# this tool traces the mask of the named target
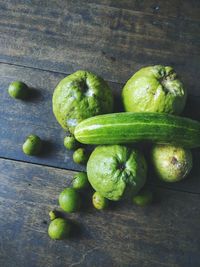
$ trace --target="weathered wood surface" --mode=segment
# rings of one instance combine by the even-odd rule
[[[0,226],[1,231],[0,240],[0,266],[8,267],[15,266],[24,267],[47,266],[51,267],[68,266],[105,266],[158,267],[162,266],[177,267],[200,266],[200,249],[200,215],[199,211],[200,195],[161,189],[157,189],[158,201],[147,208],[141,208],[126,204],[119,204],[104,212],[95,211],[90,204],[84,211],[66,216],[77,223],[78,228],[74,228],[74,232],[70,239],[65,241],[53,241],[48,238],[47,231],[49,221],[48,214],[49,210],[56,207],[58,194],[65,186],[69,186],[74,173],[69,171],[0,159],[0,211],[1,215]]]
[[[66,134],[61,128],[54,117],[52,110],[52,97],[53,91],[59,81],[67,75],[22,67],[5,64],[0,63],[0,122],[2,126],[0,129],[0,156],[2,157],[15,159],[58,167],[69,169],[78,170],[84,169],[80,165],[74,164],[72,160],[72,152],[65,149],[63,145],[63,139]],[[25,155],[22,151],[22,145],[27,135],[32,133],[38,134],[45,142],[44,145],[44,153],[42,153],[40,157],[30,157]],[[9,83],[14,80],[22,80],[28,84],[32,89],[29,99],[25,101],[15,100],[10,97],[7,90]],[[115,109],[119,109],[120,104],[117,98],[119,98],[119,92],[122,85],[114,83],[110,83],[111,86],[116,99],[116,105]]]
[[[73,152],[66,150],[63,144],[63,139],[66,133],[61,128],[54,117],[52,110],[52,106],[51,102],[53,91],[56,85],[65,75],[61,74],[5,64],[0,64],[0,108],[0,123],[2,126],[0,129],[0,157],[18,160],[51,166],[74,170],[83,170],[85,167],[74,163],[72,159]],[[190,192],[200,193],[200,167],[198,163],[199,161],[200,151],[198,150],[194,152],[194,167],[190,177],[181,183],[171,184],[160,183],[155,177],[150,179],[149,183],[157,183],[157,184]],[[13,100],[7,93],[7,89],[10,82],[17,79],[26,82],[29,86],[34,88],[32,95],[28,101]],[[34,157],[26,156],[22,151],[22,145],[27,135],[32,133],[37,134],[44,140],[44,152],[38,157]],[[200,119],[200,111],[199,107],[200,101],[200,97],[194,97],[190,96],[186,109],[185,114],[196,119]],[[109,82],[114,94],[117,103],[115,110],[120,109],[120,97],[122,84],[113,83]]]
[[[57,242],[50,240],[47,235],[48,221],[48,212],[57,205],[57,196],[64,187],[69,185],[74,172],[68,170],[80,170],[85,168],[72,163],[72,152],[66,151],[62,143],[65,134],[56,122],[51,109],[51,97],[56,84],[66,75],[78,69],[87,69],[95,72],[108,80],[117,100],[115,110],[121,109],[120,92],[124,82],[141,66],[156,64],[172,65],[179,73],[188,89],[190,97],[184,114],[198,120],[200,116],[200,93],[199,89],[200,63],[200,1],[193,0],[155,1],[78,0],[74,1],[57,0],[41,1],[9,0],[0,2],[0,95],[0,218],[0,267],[85,266],[125,266],[137,267],[144,266],[195,267],[200,266],[200,229],[199,225],[200,189],[200,179],[199,150],[194,151],[194,168],[189,178],[182,182],[173,185],[161,183],[154,176],[148,181],[156,190],[160,200],[151,206],[143,209],[126,204],[119,204],[104,212],[97,212],[90,206],[79,213],[67,216],[78,223],[71,238],[65,241]],[[38,157],[26,157],[20,149],[26,134],[36,133],[45,141],[44,152]],[[10,82],[17,79],[23,81],[33,88],[29,101],[15,101],[9,97],[6,90]],[[40,165],[49,165],[55,168]]]
[[[182,76],[188,88],[197,95],[199,94],[199,85],[198,78],[200,74],[199,64],[200,60],[200,1],[190,1],[186,0],[166,1],[158,4],[154,1],[71,1],[60,0],[56,1],[11,1],[0,2],[0,29],[1,35],[0,44],[1,50],[0,61],[38,68],[69,73],[81,68],[97,72],[108,80],[124,83],[130,75],[142,66],[152,64],[165,64],[174,66]]]

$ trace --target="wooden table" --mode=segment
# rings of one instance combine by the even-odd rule
[[[64,0],[44,0],[40,1],[9,0],[0,2],[0,125],[0,267],[18,267],[101,266],[121,266],[154,267],[158,266],[181,267],[200,267],[200,150],[194,150],[194,167],[188,179],[176,184],[164,184],[153,178],[147,182],[153,187],[159,197],[159,201],[146,208],[136,207],[130,204],[116,205],[104,212],[99,212],[90,207],[67,217],[76,222],[76,230],[69,240],[61,241],[51,241],[47,234],[49,220],[48,213],[50,209],[57,207],[58,195],[64,187],[69,185],[75,172],[85,169],[72,161],[72,152],[67,152],[63,145],[64,132],[59,126],[52,113],[51,100],[53,91],[56,85],[62,78],[78,69],[86,69],[97,73],[108,81],[118,101],[123,84],[134,72],[143,66],[155,64],[172,65],[180,75],[189,93],[189,100],[185,111],[185,115],[200,120],[200,91],[199,87],[200,67],[200,1],[196,0],[145,1],[87,0],[68,1]],[[24,155],[21,148],[25,137],[31,133],[38,134],[45,142],[45,149],[39,157],[29,157]],[[12,100],[7,93],[8,84],[15,80],[22,80],[32,88],[32,97],[27,101]]]

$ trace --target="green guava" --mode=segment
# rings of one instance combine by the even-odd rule
[[[83,120],[90,117],[101,114],[107,113],[111,113],[113,110],[113,98],[111,90],[106,82],[100,77],[90,72],[79,70],[60,81],[56,88],[55,88],[52,101],[53,105],[53,112],[57,120],[62,127],[66,130],[69,130],[72,134],[76,125]]]
[[[103,210],[103,209],[107,208],[108,204],[108,199],[107,199],[100,194],[98,193],[100,192],[95,192],[92,197],[92,202],[94,207],[99,210]]]
[[[85,148],[79,148],[75,150],[73,154],[73,161],[78,164],[86,164],[88,159],[89,155]]]
[[[75,150],[77,148],[78,144],[78,143],[75,138],[74,136],[66,136],[64,139],[64,144],[65,148],[67,148],[69,150]]]
[[[15,81],[11,83],[10,84],[8,90],[9,95],[14,98],[19,99],[25,99],[28,95],[29,88],[28,87],[26,84],[20,81]]]
[[[79,194],[78,191],[73,188],[68,188],[70,187],[66,188],[60,193],[59,198],[59,204],[62,209],[66,212],[70,212],[69,213],[73,212],[78,211],[81,205],[81,199]]]
[[[87,171],[88,179],[93,188],[104,197],[111,200],[119,200],[125,198],[138,192],[143,186],[146,180],[146,176],[147,170],[146,162],[144,158],[137,150],[128,148],[129,147],[118,145],[112,145],[110,146],[99,146],[95,148],[90,157],[87,164]]]
[[[42,145],[42,141],[39,136],[32,134],[28,136],[25,141],[22,147],[23,152],[27,155],[33,156],[34,155],[38,155],[40,153]]]
[[[68,238],[69,234],[70,234],[71,226],[69,222],[63,218],[55,218],[55,219],[51,221],[49,225],[48,232],[49,236],[51,239],[60,240],[67,238]]]
[[[76,174],[73,178],[72,185],[74,189],[79,190],[87,188],[89,185],[87,174],[88,173],[82,172],[80,172]]]
[[[190,150],[182,147],[169,145],[155,145],[152,150],[151,155],[152,160],[154,168],[156,173],[160,179],[166,182],[176,182],[181,180],[185,178],[189,173],[192,168],[193,163],[192,158],[192,154]]]
[[[142,68],[138,71],[128,80],[123,89],[122,93],[122,97],[125,111],[130,112],[155,112],[177,114],[181,113],[185,106],[187,96],[187,92],[182,83],[178,78],[173,68],[168,66],[154,65],[156,66],[151,66]]]

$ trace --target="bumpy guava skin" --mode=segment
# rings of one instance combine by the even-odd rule
[[[87,171],[88,179],[94,189],[100,193],[104,197],[111,200],[120,200],[120,199],[136,193],[142,188],[146,180],[146,176],[147,168],[145,160],[143,156],[136,150],[130,149],[125,146],[114,145],[112,146],[99,146],[95,148],[90,157],[87,164]]]
[[[53,104],[53,112],[57,120],[62,127],[66,130],[69,130],[72,134],[76,125],[83,120],[90,117],[100,114],[109,113],[113,111],[113,97],[110,89],[107,83],[100,77],[90,72],[79,70],[63,79],[59,83],[55,89],[52,100]]]
[[[132,112],[155,112],[175,114],[180,114],[184,108],[186,102],[187,94],[186,90],[181,82],[178,78],[173,68],[168,66],[155,65],[155,66],[144,67],[138,71],[128,80],[123,89],[122,93],[122,97],[125,111]]]
[[[166,182],[176,182],[181,180],[185,178],[189,173],[192,168],[193,163],[192,158],[192,154],[190,150],[181,147],[169,145],[155,145],[152,150],[152,160],[154,168],[156,173],[160,179]]]

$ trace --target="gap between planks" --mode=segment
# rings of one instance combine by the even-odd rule
[[[40,68],[32,66],[25,65],[9,62],[0,61],[0,64],[14,66],[18,67],[23,68],[31,69],[40,71],[45,72],[57,74],[66,75],[68,76],[69,75],[73,73],[59,71],[51,70],[43,68]],[[117,82],[111,79],[105,79],[106,81],[111,83],[120,85],[121,87],[126,83],[122,82]],[[200,98],[200,96],[192,94],[189,94],[189,96]]]
[[[0,157],[0,161],[1,159],[3,160],[17,162],[21,163],[26,164],[34,165],[44,167],[51,169],[54,169],[67,171],[71,172],[75,174],[76,173],[81,171],[79,170],[65,169],[65,168],[53,166],[46,164],[37,163],[29,162],[21,160],[9,158],[4,157]],[[200,193],[193,192],[180,189],[173,188],[163,185],[157,185],[153,183],[147,183],[147,184],[156,188],[160,188],[162,189],[176,192],[187,193],[195,195],[200,195]]]

